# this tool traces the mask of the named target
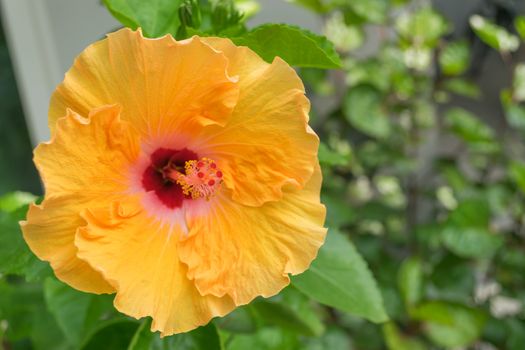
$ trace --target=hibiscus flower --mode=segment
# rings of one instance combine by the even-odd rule
[[[34,160],[46,187],[43,203],[30,206],[26,221],[21,223],[25,240],[38,258],[48,261],[60,280],[79,290],[92,293],[116,293],[114,304],[119,311],[136,318],[152,316],[152,330],[167,335],[191,330],[229,312],[259,296],[270,297],[289,284],[289,275],[306,271],[324,240],[325,207],[320,203],[321,174],[317,158],[318,138],[308,125],[309,102],[297,73],[279,58],[268,64],[247,47],[236,47],[229,39],[196,37],[178,42],[170,36],[146,40],[140,30],[121,29],[83,51],[52,96],[49,113],[50,141],[39,145],[34,152]]]

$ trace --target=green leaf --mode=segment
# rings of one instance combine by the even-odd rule
[[[481,92],[479,86],[475,84],[464,79],[456,78],[447,80],[444,84],[444,88],[449,91],[455,94],[475,99],[479,98],[481,96]]]
[[[506,119],[509,125],[521,131],[525,131],[525,107],[515,104],[510,104],[505,107],[505,113]]]
[[[156,334],[150,330],[151,324],[151,319],[149,318],[144,320],[143,320],[132,338],[127,350],[150,350],[154,341],[156,337]]]
[[[495,254],[503,244],[504,240],[501,236],[491,233],[488,230],[479,228],[464,228],[452,226],[448,226],[442,233],[442,240],[445,246],[451,251],[461,257],[468,258],[489,258]]]
[[[386,65],[377,59],[357,60],[349,59],[345,61],[345,67],[347,74],[346,79],[351,90],[354,86],[363,85],[370,85],[384,93],[388,92],[391,85],[389,79],[384,78],[392,74],[391,69],[392,69],[391,65]],[[391,60],[390,56],[387,60]]]
[[[469,67],[470,61],[470,52],[468,43],[465,41],[456,41],[448,44],[440,54],[439,58],[439,62],[442,70],[444,74],[449,75],[457,75],[461,74]]]
[[[466,110],[459,108],[453,108],[446,112],[446,119],[450,127],[455,134],[466,142],[474,143],[479,142],[492,142],[494,139],[494,134],[492,129],[478,119],[477,117]]]
[[[323,191],[322,196],[322,203],[326,204],[327,210],[327,216],[326,220],[328,227],[337,228],[355,221],[356,215],[349,204],[342,197],[339,192],[329,191]]]
[[[422,45],[429,47],[434,47],[437,43],[439,38],[449,30],[448,24],[441,14],[435,11],[430,7],[425,7],[418,11],[419,12],[411,13],[407,12],[398,17],[396,24],[396,29],[401,36],[410,42],[417,44],[418,47]]]
[[[494,152],[499,149],[499,145],[495,140],[494,133],[492,129],[468,111],[461,108],[452,108],[446,112],[446,120],[450,128],[454,134],[464,141],[474,150],[482,152]]]
[[[15,192],[8,193],[0,197],[0,211],[8,212],[12,212],[24,206],[34,202],[37,198],[36,196],[30,193],[17,191]]]
[[[259,11],[260,10],[260,6],[257,0],[235,0],[235,4],[237,9],[243,14],[243,20],[246,20],[251,18],[256,15]]]
[[[407,259],[402,263],[398,273],[398,286],[406,306],[410,307],[416,304],[421,300],[423,292],[423,273],[421,260],[417,257],[412,257]]]
[[[25,194],[15,194],[8,194],[0,198],[0,205],[9,211],[0,210],[0,273],[5,274],[16,274],[25,276],[29,280],[35,280],[49,273],[49,269],[47,264],[38,260],[28,247],[23,238],[19,223],[19,221],[24,220],[28,209],[27,203],[30,199],[29,195]]]
[[[324,13],[328,11],[328,10],[327,6],[325,6],[322,0],[286,0],[291,3],[302,6],[312,11],[319,13]]]
[[[76,347],[80,345],[88,333],[93,330],[104,317],[106,318],[113,313],[112,297],[106,295],[100,296],[81,292],[73,289],[67,285],[53,278],[47,278],[44,283],[44,295],[49,310],[54,316],[59,326],[65,335],[69,343]]]
[[[139,323],[133,320],[121,318],[117,318],[99,323],[98,327],[94,330],[83,344],[78,348],[82,350],[119,349],[127,349],[139,327]]]
[[[324,331],[324,325],[312,309],[310,301],[307,297],[294,289],[289,287],[284,290],[276,297],[272,300],[260,299],[249,305],[252,309],[264,322],[270,326],[277,326],[298,333],[308,336],[320,336]]]
[[[147,318],[136,329],[134,334],[130,339],[127,349],[132,350],[174,349],[181,350],[223,350],[222,344],[216,326],[211,322],[205,326],[200,327],[192,331],[173,335],[168,337],[160,338],[159,333],[155,333],[150,330],[151,326],[151,319]]]
[[[349,156],[341,154],[329,148],[325,143],[321,142],[319,146],[318,155],[320,163],[324,165],[333,166],[341,166],[348,165],[349,161]]]
[[[519,46],[519,40],[516,36],[511,34],[504,28],[497,25],[478,15],[473,15],[470,19],[470,25],[478,37],[485,43],[498,51],[507,52],[513,52],[517,50]]]
[[[188,350],[223,350],[223,348],[217,328],[212,321],[205,326],[200,327],[190,332],[178,334],[165,338],[156,338],[155,344],[160,344],[157,348],[167,349]]]
[[[0,319],[7,321],[7,329],[4,335],[5,340],[13,345],[20,340],[30,340],[31,349],[39,350],[58,349],[67,349],[68,345],[64,339],[64,335],[59,328],[51,314],[47,312],[42,291],[41,285],[34,283],[25,283],[21,281],[8,284],[2,279],[0,279]],[[19,349],[15,345],[12,349]]]
[[[490,208],[487,202],[483,199],[474,197],[475,198],[464,199],[459,205],[451,214],[448,222],[456,226],[465,227],[470,227],[487,228],[490,221]]]
[[[227,350],[245,350],[249,349],[256,350],[296,350],[301,348],[296,334],[284,329],[273,327],[265,327],[260,329],[254,334],[247,335],[243,334],[233,334],[228,342]]]
[[[521,191],[521,192],[525,194],[525,164],[520,162],[514,161],[509,165],[509,176],[516,184]]]
[[[525,40],[525,16],[517,16],[514,23],[515,25],[516,30],[522,39]]]
[[[222,330],[226,330],[235,333],[251,333],[255,332],[256,328],[256,324],[252,313],[250,312],[249,305],[245,306],[239,307],[230,313],[220,318],[218,318],[214,321],[218,327]]]
[[[416,339],[410,338],[401,333],[396,325],[392,322],[387,322],[383,327],[383,332],[386,343],[389,350],[424,350],[426,349],[425,345]]]
[[[332,349],[334,350],[353,349],[352,342],[350,338],[344,330],[336,328],[329,328],[323,335],[319,337],[309,339],[308,343],[303,348],[302,346],[301,350],[317,350]]]
[[[389,4],[389,0],[368,0],[366,1],[349,1],[348,5],[354,14],[368,22],[377,23],[383,23],[387,16],[387,12]]]
[[[391,131],[391,125],[387,115],[383,109],[382,104],[382,96],[380,92],[371,86],[362,84],[351,88],[347,94],[344,101],[343,108],[346,119],[358,130],[368,135],[378,138],[384,138],[388,137]]]
[[[169,33],[175,36],[180,23],[179,19],[178,10],[183,1],[181,0],[160,0],[154,1],[132,0],[102,0],[113,16],[125,26],[134,29],[141,27],[145,36],[152,38],[159,37]]]
[[[490,258],[503,245],[503,239],[501,236],[494,234],[489,231],[490,209],[486,200],[482,198],[472,198],[460,202],[458,206],[450,215],[446,226],[442,233],[442,242],[448,249],[459,256],[467,258]]]
[[[332,16],[326,23],[324,32],[326,36],[335,46],[340,51],[347,52],[356,49],[362,45],[364,41],[364,34],[361,28],[357,26],[351,26],[346,24],[343,15],[339,12],[335,12]]]
[[[381,295],[374,279],[364,260],[356,250],[353,244],[345,237],[336,231],[331,231],[327,236],[326,242],[319,252],[317,259],[313,262],[309,270],[302,274],[292,278],[293,285],[306,295],[319,302],[367,319],[374,322],[385,322],[388,318],[385,312]]]
[[[525,323],[521,322],[516,319],[509,319],[507,328],[508,327],[510,335],[508,337],[505,348],[509,350],[522,350],[523,346],[525,343]]]
[[[449,253],[443,255],[438,263],[433,266],[432,273],[429,277],[432,286],[434,287],[435,297],[442,299],[461,301],[466,303],[471,301],[472,297],[472,292],[475,288],[476,284],[474,273],[472,266],[472,262]]]
[[[424,332],[436,345],[448,348],[462,347],[466,347],[471,344],[479,338],[486,320],[486,316],[482,311],[464,306],[464,305],[440,301],[430,301],[419,306],[413,311],[411,316],[415,319],[425,322]]]
[[[281,24],[267,24],[255,28],[243,36],[232,39],[235,44],[249,47],[262,57],[266,62],[271,62],[277,56],[283,59],[290,65],[300,67],[309,67],[331,69],[341,67],[341,61],[332,44],[325,38],[298,27]]]
[[[513,100],[518,102],[522,102],[525,101],[525,63],[521,63],[516,65],[514,72],[513,85]]]
[[[525,132],[525,107],[521,104],[514,101],[514,90],[506,89],[501,92],[500,97],[501,102],[504,108],[505,114],[506,119],[510,126],[520,131]]]

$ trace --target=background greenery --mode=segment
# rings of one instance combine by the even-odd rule
[[[3,38],[0,42],[0,193],[5,193],[0,200],[0,349],[312,349],[525,349],[525,228],[525,60],[521,60],[525,29],[519,1],[484,0],[466,16],[469,20],[453,24],[430,1],[386,0],[291,0],[319,15],[324,21],[324,37],[286,24],[269,24],[248,30],[244,22],[257,13],[257,3],[249,0],[178,0],[166,1],[104,0],[105,5],[124,26],[141,27],[150,38],[169,33],[180,39],[197,34],[229,37],[237,44],[251,47],[268,61],[279,55],[299,70],[313,104],[311,123],[322,139],[319,155],[324,175],[323,201],[328,206],[328,239],[309,271],[292,279],[292,284],[276,297],[259,300],[192,332],[162,339],[149,331],[149,320],[136,321],[115,312],[111,296],[96,296],[78,292],[56,280],[46,263],[38,261],[27,249],[16,223],[24,217],[27,204],[35,199],[34,195],[11,190],[23,190],[38,194],[38,181],[30,162],[30,147]],[[498,100],[495,110],[487,102]]]

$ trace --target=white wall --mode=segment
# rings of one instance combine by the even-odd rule
[[[119,27],[119,25],[102,5],[100,0],[0,0],[4,25],[30,134],[34,144],[48,140],[47,115],[49,98],[54,88],[58,84],[78,53],[91,43],[102,38],[104,34]],[[254,25],[270,21],[295,24],[317,31],[320,27],[319,20],[309,12],[281,0],[260,0],[261,12],[249,24]]]

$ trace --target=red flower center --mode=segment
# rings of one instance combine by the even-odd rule
[[[185,199],[197,199],[202,198],[209,199],[221,185],[223,175],[214,161],[208,158],[203,158],[199,159],[196,153],[186,148],[179,150],[159,148],[150,157],[151,163],[144,172],[142,178],[142,182],[143,188],[147,191],[153,191],[164,205],[171,209],[180,208]]]

